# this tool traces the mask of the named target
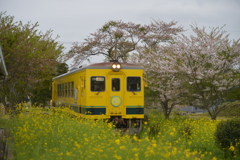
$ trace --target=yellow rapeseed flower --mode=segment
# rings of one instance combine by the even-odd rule
[[[189,158],[191,156],[189,155],[191,154],[187,153],[185,154],[186,158]]]
[[[134,140],[138,140],[137,136],[135,134],[133,137]]]
[[[75,146],[79,149],[81,146],[76,142],[75,141]]]
[[[122,157],[117,155],[114,155],[114,158],[119,160],[123,158]]]
[[[216,159],[218,158],[214,157],[210,160],[218,160]]]
[[[178,148],[174,147],[172,149],[172,155],[176,155],[177,149]]]
[[[57,155],[62,156],[64,154],[61,152]]]
[[[112,123],[108,123],[108,127],[111,128],[113,127],[113,124]]]
[[[157,144],[153,143],[155,144],[152,144],[153,147],[157,147]]]
[[[118,139],[114,141],[116,142],[115,143],[118,145],[120,144],[120,140]]]
[[[235,147],[231,145],[229,148],[230,151],[235,151]]]
[[[125,149],[127,147],[123,146],[120,146],[120,149]]]
[[[68,156],[72,155],[70,154],[72,153],[67,151],[66,154]]]
[[[193,143],[190,141],[189,140],[188,145],[191,145]]]

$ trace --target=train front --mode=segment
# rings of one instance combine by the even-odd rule
[[[94,92],[94,87],[97,88],[103,87],[105,90],[97,89],[94,95],[96,98],[97,103],[97,97],[105,97],[106,101],[102,102],[102,106],[106,106],[106,118],[108,118],[115,124],[117,128],[122,128],[122,130],[128,130],[132,133],[137,133],[141,131],[142,127],[142,121],[144,117],[144,96],[143,67],[134,64],[113,62],[112,63],[108,63],[94,64],[88,67],[98,68],[98,71],[92,71],[91,75],[97,75],[95,76],[91,76],[91,91]]]

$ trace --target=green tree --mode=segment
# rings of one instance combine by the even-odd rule
[[[54,40],[52,37],[52,30],[48,30],[45,34],[37,30],[38,23],[32,24],[29,21],[26,25],[21,22],[14,22],[14,17],[12,16],[6,15],[6,12],[0,12],[0,42],[2,47],[2,51],[4,56],[6,65],[8,72],[8,78],[4,81],[0,81],[0,101],[3,103],[7,110],[10,109],[14,110],[15,104],[20,103],[31,91],[38,83],[53,76],[55,69],[57,65],[57,61],[61,56],[64,47],[55,40],[59,37],[57,36]]]
[[[32,103],[38,105],[36,106],[41,106],[45,107],[46,106],[50,104],[48,104],[52,98],[52,86],[51,88],[52,83],[52,79],[45,79],[44,81],[38,82],[36,86],[33,90],[32,93]],[[57,70],[54,76],[58,76],[60,75],[68,72],[68,65],[65,63],[58,63],[57,68]]]
[[[226,99],[230,101],[234,101],[239,100],[240,102],[240,86],[236,86],[232,88],[231,88],[228,95],[226,95]]]
[[[65,63],[58,63],[57,67],[57,71],[55,75],[55,76],[59,76],[60,75],[68,72],[69,68],[67,64]]]
[[[44,81],[38,82],[35,88],[33,89],[32,94],[32,103],[38,105],[36,106],[41,106],[45,107],[45,106],[49,105],[50,101],[52,98],[52,86],[51,88],[52,83],[52,79],[45,79]],[[65,73],[68,72],[68,65],[65,63],[58,63],[56,73],[55,72],[54,76],[57,76]]]

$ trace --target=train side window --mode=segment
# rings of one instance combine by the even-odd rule
[[[58,87],[57,91],[58,95],[59,98],[60,94],[60,92],[59,94],[60,90],[59,84],[57,85]]]
[[[67,97],[67,83],[64,83],[65,93],[64,92],[64,97]]]
[[[112,91],[120,91],[120,79],[118,78],[112,78]]]
[[[59,89],[60,89],[59,93],[60,91],[59,95],[61,98],[62,94],[62,84],[58,84],[60,85]]]
[[[60,84],[57,85],[58,87],[57,86],[58,90],[57,88],[58,97],[60,97],[60,89],[61,85]]]
[[[105,91],[105,77],[99,76],[93,76],[95,77],[91,77],[91,91],[97,91],[95,92]]]
[[[71,91],[70,93],[71,90],[71,83],[69,81],[67,84],[67,97],[71,97],[70,96]]]
[[[61,86],[61,96],[64,97],[64,83],[62,83]]]
[[[132,91],[136,92],[137,91],[141,91],[141,77],[127,77],[127,91]]]
[[[74,82],[72,80],[71,85],[71,97],[74,97]]]

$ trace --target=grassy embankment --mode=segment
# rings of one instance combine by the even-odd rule
[[[115,132],[111,123],[107,123],[102,120],[95,121],[89,120],[82,120],[77,117],[69,117],[73,114],[67,109],[58,109],[50,110],[34,109],[26,114],[22,113],[14,118],[6,119],[0,118],[1,127],[6,127],[14,138],[14,157],[19,160],[34,159],[68,159],[66,160],[77,159],[131,159],[135,160],[140,159],[183,159],[181,160],[204,159],[209,160],[224,159],[224,153],[216,147],[214,139],[214,133],[217,125],[220,120],[213,121],[206,118],[190,118],[186,116],[182,117],[174,117],[169,120],[165,120],[163,116],[157,113],[150,113],[144,124],[144,129],[140,134],[132,136],[119,134]],[[234,158],[239,160],[239,156]]]

